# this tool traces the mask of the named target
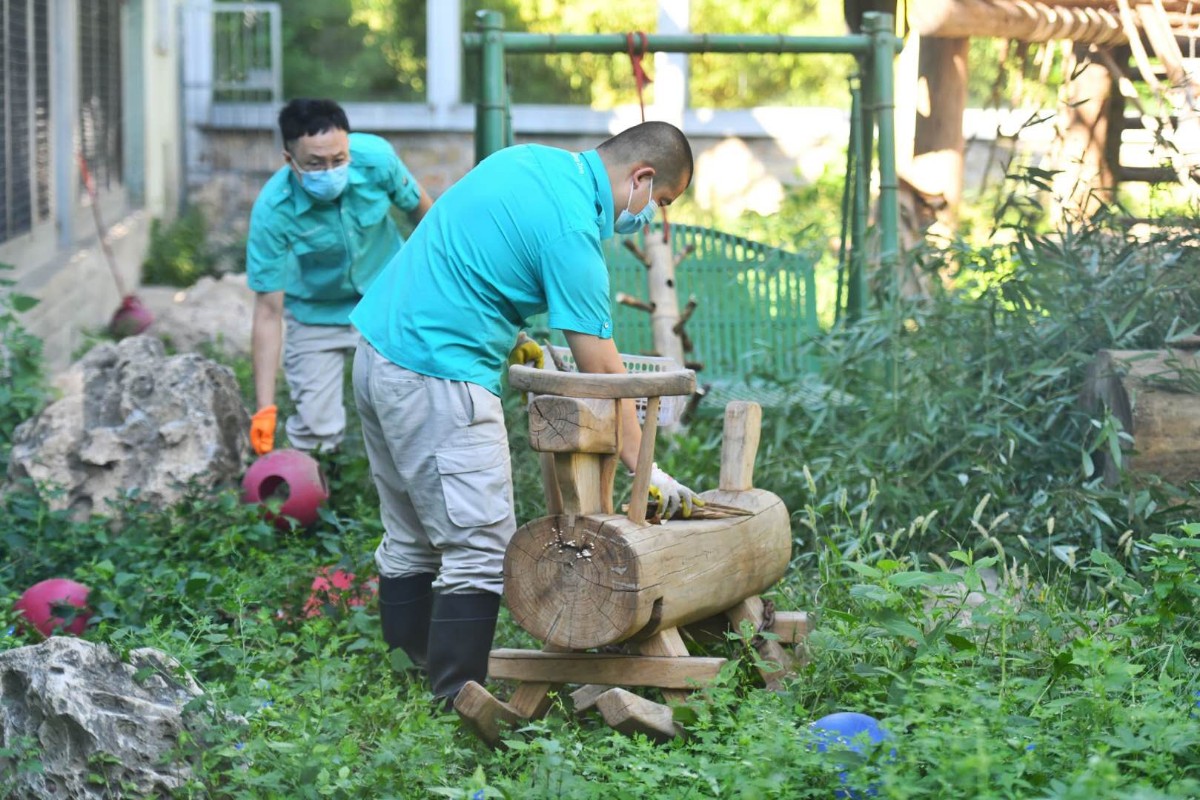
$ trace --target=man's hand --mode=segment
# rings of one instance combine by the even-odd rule
[[[544,368],[544,352],[536,341],[521,332],[518,336],[515,346],[510,352],[508,359],[509,365],[532,365],[539,369]]]
[[[258,410],[251,418],[250,438],[252,446],[256,454],[261,456],[272,451],[274,446],[274,438],[277,420],[277,406],[269,405]]]
[[[658,502],[658,514],[661,519],[667,520],[673,517],[676,511],[681,511],[684,518],[690,517],[694,507],[703,506],[704,502],[696,493],[681,484],[655,465],[653,465],[650,481],[650,493]]]

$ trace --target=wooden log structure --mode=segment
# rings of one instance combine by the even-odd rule
[[[1133,439],[1123,444],[1122,469],[1136,473],[1155,475],[1177,484],[1200,479],[1200,359],[1195,351],[1180,349],[1164,349],[1151,351],[1100,350],[1089,366],[1080,399],[1080,407],[1095,419],[1101,417],[1107,409]],[[1106,483],[1115,483],[1121,474],[1108,448],[1097,454]]]
[[[700,493],[700,497],[751,511],[753,516],[704,520],[676,520],[662,526],[639,526],[622,516],[544,517],[519,528],[506,553],[504,569],[507,602],[514,621],[539,640],[574,649],[602,647],[707,618],[769,588],[783,576],[791,556],[791,536],[786,508],[777,496],[761,489],[735,492],[713,491]]]
[[[755,631],[776,633],[776,637],[757,637],[764,679],[772,687],[793,663],[783,645],[801,640],[808,632],[808,617],[800,612],[770,613],[758,595],[784,575],[792,552],[788,510],[777,496],[752,486],[762,409],[752,403],[731,403],[727,409],[719,487],[700,495],[725,509],[712,518],[672,519],[656,525],[646,520],[646,500],[660,395],[691,392],[695,380],[691,372],[611,376],[546,373],[515,365],[510,370],[510,386],[543,394],[530,401],[530,441],[543,458],[544,474],[557,483],[558,511],[521,527],[508,547],[504,564],[507,605],[515,621],[544,643],[544,650],[492,650],[488,677],[519,682],[509,702],[501,701],[477,683],[467,683],[454,706],[473,731],[490,744],[499,744],[504,727],[547,713],[550,689],[565,684],[583,684],[572,695],[578,710],[595,708],[613,728],[662,740],[678,734],[669,706],[633,694],[620,686],[656,687],[668,703],[684,701],[690,691],[715,679],[726,659],[690,656],[679,626],[721,617],[726,625],[750,624]],[[620,404],[641,395],[649,398],[627,516],[612,514],[612,469],[619,449]],[[588,652],[622,643],[621,652]]]
[[[1085,45],[1112,46],[1126,44],[1129,40],[1122,22],[1118,0],[922,0],[908,7],[909,21],[915,31],[922,36],[949,38],[992,37],[1031,42],[1069,40]],[[1183,38],[1196,26],[1196,9],[1184,0],[1162,0],[1163,16],[1178,37]],[[1153,7],[1152,0],[1130,0],[1129,5]]]

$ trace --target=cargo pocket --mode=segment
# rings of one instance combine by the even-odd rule
[[[509,481],[509,465],[507,442],[497,442],[437,452],[436,459],[448,516],[455,525],[464,528],[487,526],[501,521],[508,515]]]

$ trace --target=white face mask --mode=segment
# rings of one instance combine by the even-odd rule
[[[636,188],[636,180],[631,186],[626,208],[622,210],[614,224],[614,231],[619,234],[627,235],[635,233],[652,222],[655,216],[657,205],[653,200],[653,177],[650,181],[650,196],[644,208],[635,214],[630,211],[630,205],[632,201],[632,196]]]

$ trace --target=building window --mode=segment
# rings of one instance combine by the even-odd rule
[[[49,220],[50,211],[49,46],[48,26],[49,0],[0,0],[0,243],[30,231],[36,224]]]
[[[121,0],[90,0],[79,4],[79,118],[80,146],[97,189],[101,191],[118,187],[122,181],[122,100],[120,10]]]

